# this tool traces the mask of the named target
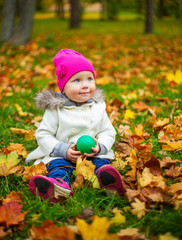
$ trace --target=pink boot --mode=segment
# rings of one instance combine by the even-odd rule
[[[105,188],[112,191],[108,191],[110,192],[114,191],[118,192],[119,195],[123,195],[124,193],[124,189],[121,177],[119,173],[115,168],[110,165],[104,165],[99,169],[98,174],[98,179],[101,187]]]
[[[49,199],[50,202],[54,202],[60,197],[64,197],[66,198],[73,194],[73,192],[66,182],[61,179],[57,178],[57,180],[53,178],[44,176],[42,175],[36,175],[31,178],[29,182],[29,188],[33,195],[37,196],[37,195],[41,197],[42,201],[43,200]]]

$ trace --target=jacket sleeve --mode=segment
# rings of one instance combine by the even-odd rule
[[[50,155],[54,148],[59,142],[55,137],[58,127],[58,121],[57,110],[53,110],[47,109],[44,114],[43,119],[38,128],[35,135],[39,146],[44,153],[48,156]]]
[[[100,125],[98,134],[96,136],[97,140],[98,138],[99,143],[103,144],[106,148],[109,151],[112,147],[114,143],[115,139],[116,131],[113,126],[107,114],[105,109],[104,109],[103,114],[103,116]],[[104,108],[105,108],[105,102],[104,104]]]

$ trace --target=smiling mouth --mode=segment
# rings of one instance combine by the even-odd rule
[[[86,94],[90,94],[90,92],[82,92],[84,93],[79,93],[85,95]]]

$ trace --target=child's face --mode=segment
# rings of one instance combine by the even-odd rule
[[[72,76],[69,80],[65,85],[63,89],[63,93],[70,99],[73,101],[81,103],[82,102],[84,102],[90,99],[94,96],[96,88],[95,84],[95,80],[92,72],[88,71],[81,71]]]

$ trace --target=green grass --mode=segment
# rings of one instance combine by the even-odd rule
[[[139,98],[148,105],[161,107],[161,111],[157,113],[157,117],[169,117],[173,106],[169,105],[161,106],[157,97],[167,97],[172,100],[181,99],[182,89],[182,85],[171,88],[164,79],[159,77],[162,72],[166,72],[177,69],[179,67],[181,52],[182,34],[180,26],[181,22],[171,19],[167,19],[160,21],[155,18],[154,27],[154,34],[150,36],[143,34],[144,25],[142,20],[133,19],[129,20],[123,19],[119,21],[113,22],[93,20],[84,20],[82,23],[82,28],[77,30],[68,30],[68,20],[48,19],[50,20],[35,20],[33,30],[33,39],[38,45],[37,54],[18,47],[9,47],[2,51],[1,55],[5,57],[0,73],[6,75],[16,82],[6,90],[12,92],[12,96],[3,96],[2,103],[8,105],[0,108],[0,149],[5,146],[6,147],[11,143],[22,143],[29,153],[37,147],[36,140],[26,141],[23,135],[12,133],[9,128],[13,127],[27,129],[35,128],[31,122],[32,118],[43,114],[44,113],[34,107],[34,99],[36,92],[40,91],[46,87],[50,77],[35,73],[35,66],[45,66],[52,63],[53,56],[61,48],[72,48],[82,53],[92,61],[95,67],[98,77],[105,75],[113,76],[113,82],[102,87],[109,102],[110,99],[117,99],[122,102],[120,112],[122,121],[124,113],[126,107],[132,110],[132,103],[137,102]],[[87,186],[82,190],[76,190],[74,196],[59,204],[50,205],[47,201],[43,202],[37,197],[33,196],[28,189],[28,184],[23,181],[22,178],[15,175],[11,175],[7,177],[0,177],[0,197],[6,197],[10,191],[18,192],[22,193],[22,197],[23,211],[28,211],[25,221],[25,229],[17,231],[16,227],[12,227],[13,233],[8,239],[25,239],[29,237],[29,232],[32,225],[41,225],[42,222],[48,219],[53,221],[58,224],[67,224],[70,220],[75,220],[77,215],[82,212],[84,208],[91,208],[100,217],[104,216],[111,218],[113,209],[117,207],[122,210],[130,205],[126,197],[119,197],[115,196],[107,197],[103,189],[93,190]],[[112,225],[109,231],[114,233],[123,228],[132,227],[137,227],[140,231],[145,233],[150,240],[153,236],[157,239],[159,235],[168,232],[182,240],[182,232],[181,228],[182,220],[182,209],[175,210],[172,206],[168,206],[164,204],[164,206],[154,205],[151,211],[144,217],[139,219],[128,211],[123,211],[127,221],[119,226]],[[131,129],[135,125],[143,123],[146,131],[150,133],[152,139],[153,147],[152,152],[157,158],[162,159],[163,155],[160,154],[161,146],[158,141],[157,134],[148,123],[148,111],[142,113],[137,115],[135,119],[131,120]],[[22,107],[23,111],[33,114],[34,116],[20,117],[15,107],[16,102]],[[21,77],[15,76],[13,71],[20,68],[22,71],[26,68],[29,75]],[[182,159],[181,152],[167,152],[167,156],[169,156],[173,159]],[[123,95],[127,96],[134,93],[137,95],[137,99],[129,99],[125,107]],[[122,77],[132,69],[139,71],[128,79]],[[150,84],[154,82],[158,78],[158,86],[159,92],[154,93],[155,88],[149,88]],[[182,108],[182,103],[179,101],[179,108],[175,110],[174,116],[178,115]],[[141,90],[152,93],[152,95],[140,95]],[[121,77],[117,81],[115,73],[121,73]],[[25,90],[16,90],[17,85]],[[101,59],[99,63],[96,61],[98,55]],[[46,51],[39,51],[45,47]],[[20,162],[24,166],[24,159]],[[26,60],[26,55],[31,58]],[[23,59],[25,63],[20,64]],[[103,68],[109,64],[107,69]],[[167,69],[163,70],[164,65]],[[115,125],[118,127],[120,122]],[[117,139],[121,138],[117,135]]]

